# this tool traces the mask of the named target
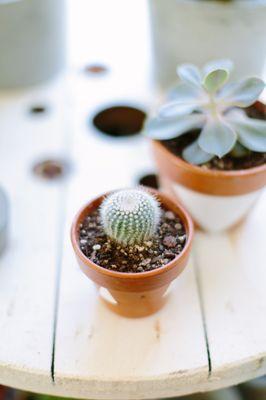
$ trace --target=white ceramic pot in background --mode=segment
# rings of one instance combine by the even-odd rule
[[[58,73],[62,70],[65,65],[65,0],[1,0],[0,6],[0,88],[10,88],[23,87],[40,83],[54,77]]]
[[[8,217],[8,201],[6,196],[4,192],[0,186],[0,256],[4,249],[7,241]]]
[[[228,58],[234,60],[238,78],[249,76],[261,76],[265,67],[266,55],[266,0],[234,0],[230,1],[206,0],[149,0],[151,21],[151,31],[153,46],[154,71],[155,79],[161,88],[166,89],[176,81],[176,65],[185,62],[191,62],[199,66],[213,59]]]

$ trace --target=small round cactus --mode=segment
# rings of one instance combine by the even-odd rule
[[[160,219],[160,207],[158,201],[150,194],[146,191],[141,189],[129,189],[115,192],[109,195],[103,202],[100,211],[101,218],[104,230],[107,236],[123,246],[141,244],[152,237],[155,233]]]

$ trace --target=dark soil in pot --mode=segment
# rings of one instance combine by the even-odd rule
[[[186,241],[186,235],[184,226],[180,218],[171,211],[162,209],[161,220],[156,234],[153,239],[148,241],[143,245],[139,245],[124,247],[117,244],[110,240],[104,233],[100,219],[99,212],[99,208],[85,218],[80,227],[79,236],[79,243],[83,254],[96,264],[110,270],[127,273],[132,272],[137,273],[154,270],[167,264],[183,251]]]
[[[234,170],[241,170],[255,167],[260,166],[266,163],[266,153],[262,153],[250,151],[249,150],[248,154],[242,157],[233,157],[231,153],[221,158],[215,157],[210,161],[201,165],[201,167],[213,170],[229,171]],[[186,134],[174,139],[162,141],[161,142],[167,149],[177,156],[182,158],[182,153],[183,149],[196,140],[200,133],[200,130],[195,130]],[[249,117],[264,120],[266,119],[266,114],[264,110],[257,107],[252,106],[248,108],[247,107],[246,112]]]

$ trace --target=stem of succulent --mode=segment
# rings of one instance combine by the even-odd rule
[[[217,105],[215,100],[215,96],[214,95],[210,93],[209,96],[210,101],[208,105],[209,109],[210,109],[210,113],[213,118],[217,118],[219,114],[218,112]]]

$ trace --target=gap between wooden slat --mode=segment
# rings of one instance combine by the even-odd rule
[[[74,138],[73,135],[74,130],[72,125],[71,112],[73,105],[71,100],[71,89],[68,80],[65,80],[64,85],[66,102],[64,104],[65,111],[64,134],[64,147],[63,152],[66,162],[69,162],[67,176],[63,177],[63,181],[61,183],[61,188],[60,199],[58,209],[58,249],[56,259],[56,278],[55,287],[54,310],[52,344],[52,351],[50,372],[53,385],[55,382],[55,365],[56,343],[56,339],[58,315],[60,288],[62,265],[64,235],[66,220],[66,214],[70,175],[72,172],[73,165],[71,165],[72,157],[72,146]]]
[[[61,200],[59,203],[59,210],[58,227],[59,225],[58,233],[59,237],[58,238],[58,248],[56,264],[56,280],[55,289],[54,312],[53,329],[52,344],[52,348],[51,371],[51,377],[54,384],[55,382],[55,354],[56,350],[55,348],[57,327],[58,313],[59,302],[60,286],[61,275],[62,265],[63,245],[64,237],[64,233],[66,217],[67,190],[68,186],[65,182],[60,195]]]
[[[203,328],[206,347],[207,356],[208,362],[208,377],[209,379],[212,373],[212,365],[210,349],[209,341],[208,336],[206,320],[205,315],[205,311],[203,301],[203,297],[202,293],[201,282],[200,271],[197,259],[197,253],[195,241],[194,246],[192,251],[193,257],[193,267],[195,272],[195,276],[198,293],[199,300],[201,313]]]

